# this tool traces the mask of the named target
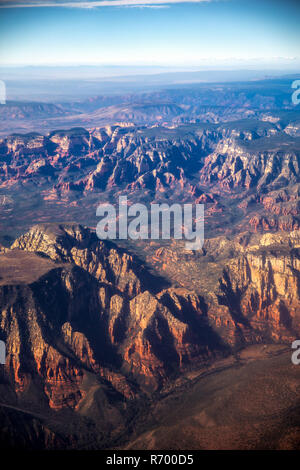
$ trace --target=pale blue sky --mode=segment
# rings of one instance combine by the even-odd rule
[[[241,68],[257,64],[261,67],[268,66],[294,68],[299,64],[300,50],[299,6],[297,2],[274,0],[229,0],[178,2],[178,0],[108,0],[94,3],[90,2],[72,2],[72,7],[66,5],[58,6],[56,1],[19,1],[19,7],[17,1],[0,1],[0,64],[115,64],[178,65],[182,66],[195,65],[233,65]],[[133,7],[134,2],[140,4]]]

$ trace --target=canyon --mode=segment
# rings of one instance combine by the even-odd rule
[[[215,265],[222,264],[223,268],[210,279],[212,288],[201,289],[201,274],[195,289],[176,286],[174,282],[164,286],[161,279],[150,273],[141,260],[108,241],[100,241],[90,229],[75,224],[38,224],[15,240],[11,247],[3,247],[0,262],[1,339],[5,340],[7,351],[6,365],[2,366],[0,406],[6,420],[15,408],[23,410],[18,419],[24,419],[24,410],[31,409],[24,438],[27,446],[38,427],[39,438],[34,442],[43,448],[88,447],[86,427],[92,429],[93,448],[104,447],[123,440],[126,427],[143,402],[153,406],[153,397],[162,397],[187,375],[208,370],[223,360],[228,360],[244,348],[256,345],[291,343],[299,334],[299,231],[278,235],[266,234],[230,240],[209,239],[205,242],[202,253],[189,263],[188,253],[176,259],[176,272],[182,272],[182,279],[188,280],[183,267],[201,271],[203,280]],[[62,425],[67,415],[79,430],[73,433]],[[11,426],[6,426],[4,434],[4,443],[12,441]]]
[[[147,94],[92,98],[67,104],[12,103],[0,110],[0,120],[32,127],[34,115],[41,128],[31,132],[0,133],[0,340],[6,344],[6,363],[0,366],[0,448],[23,449],[300,449],[299,394],[299,369],[291,363],[291,343],[300,336],[300,236],[299,227],[300,141],[299,112],[290,109],[285,92],[274,96],[258,82],[250,86],[212,85],[203,89],[168,90]],[[101,203],[118,204],[119,196],[126,196],[129,204],[204,204],[205,240],[201,250],[188,251],[183,240],[100,240],[96,234],[96,208]]]

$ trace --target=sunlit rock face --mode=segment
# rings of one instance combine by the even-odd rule
[[[211,281],[212,289],[203,296],[186,288],[172,287],[160,289],[161,280],[157,278],[155,291],[149,292],[145,269],[135,258],[111,243],[98,240],[93,232],[79,225],[44,225],[35,226],[19,238],[0,255],[1,277],[0,289],[1,331],[7,342],[6,375],[16,393],[24,396],[34,388],[51,409],[79,409],[86,396],[86,374],[90,374],[107,383],[126,400],[136,399],[143,392],[151,393],[166,385],[174,375],[188,367],[205,365],[243,345],[266,341],[284,342],[291,341],[295,334],[300,332],[298,232],[279,236],[269,234],[233,240],[217,239],[205,244],[206,256],[211,252],[216,258],[225,254],[229,244],[231,257],[226,261],[217,282]],[[179,273],[181,259],[177,258]]]
[[[282,131],[275,123],[259,123],[253,128],[235,124],[206,126],[194,124],[171,127],[139,127],[132,125],[114,125],[87,131],[81,128],[53,132],[45,136],[34,134],[3,138],[0,143],[0,223],[7,219],[16,224],[12,243],[4,239],[0,249],[0,339],[6,342],[7,359],[0,376],[1,397],[26,409],[32,405],[36,414],[71,418],[73,428],[82,423],[81,437],[92,424],[81,419],[101,423],[113,442],[115,432],[123,432],[137,409],[163,393],[196,369],[205,370],[210,366],[249,345],[270,343],[289,344],[300,334],[299,275],[299,143],[292,127]],[[171,240],[161,243],[155,240],[120,243],[99,240],[92,228],[96,225],[95,211],[98,203],[105,201],[116,202],[120,195],[127,195],[130,203],[139,202],[193,202],[205,205],[206,240],[202,249],[195,252],[185,250],[183,241]],[[35,422],[30,429],[48,447],[65,447],[56,432]],[[49,220],[90,220],[82,225],[75,223],[46,223]],[[73,435],[68,437],[68,446],[77,447]],[[5,415],[4,423],[11,423],[10,417]],[[35,220],[32,227],[30,216],[34,212]]]
[[[13,278],[1,279],[1,330],[7,341],[7,356],[6,373],[18,394],[26,393],[35,381],[39,380],[40,392],[51,408],[58,409],[69,407],[76,409],[86,395],[82,385],[87,371],[110,383],[113,388],[127,399],[133,398],[143,390],[150,392],[161,387],[168,381],[170,376],[194,361],[205,362],[217,354],[224,353],[220,345],[201,342],[194,328],[195,321],[201,323],[202,310],[197,295],[186,291],[166,290],[157,295],[146,290],[147,273],[133,257],[110,243],[100,241],[87,229],[77,225],[38,225],[17,239],[1,259],[3,274],[8,263],[21,274]],[[190,308],[193,319],[185,318],[184,312]]]
[[[173,202],[205,204],[206,214],[209,219],[210,237],[216,229],[234,233],[248,229],[258,232],[282,230],[288,231],[299,229],[299,138],[283,131],[281,124],[249,119],[227,123],[191,123],[166,127],[160,125],[154,126],[115,125],[87,130],[82,128],[53,131],[45,136],[35,133],[23,135],[17,134],[0,139],[0,189],[6,198],[2,204],[7,212],[24,228],[29,218],[30,223],[58,220],[74,220],[95,223],[95,205],[102,200],[116,203],[120,195],[127,195],[130,202]]]

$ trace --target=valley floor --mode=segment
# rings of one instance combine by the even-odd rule
[[[291,363],[291,352],[287,347],[278,345],[256,345],[244,349],[238,355],[216,363],[211,370],[186,375],[186,382],[152,406],[148,414],[153,423],[151,426],[146,422],[144,432],[126,444],[125,449],[185,450],[198,449],[216,450],[221,449],[300,449],[300,366],[296,366]]]
[[[127,428],[121,428],[119,433],[104,448],[120,450],[221,450],[225,449],[242,450],[257,450],[261,449],[290,450],[300,449],[300,401],[299,397],[300,381],[300,366],[292,365],[290,349],[283,345],[264,344],[247,347],[235,355],[216,362],[211,367],[188,372],[175,381],[169,389],[165,389],[142,407],[138,404],[132,419]],[[52,448],[64,448],[64,434],[69,431],[67,417],[62,417],[58,412],[56,423],[52,416],[38,414],[29,410],[3,403],[3,397],[0,404],[0,415],[15,424],[18,423],[19,448],[39,448],[45,436],[42,435],[45,430]],[[84,437],[79,426],[77,439],[72,442],[77,450],[88,449],[97,450],[104,449],[93,433]],[[0,448],[9,448],[11,442],[4,424],[1,429],[1,437]],[[82,415],[82,430],[85,425],[85,419]],[[72,448],[72,444],[68,443],[65,448]],[[56,429],[55,434],[49,429]]]

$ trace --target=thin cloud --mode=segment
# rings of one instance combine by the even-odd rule
[[[116,0],[74,1],[47,1],[43,2],[34,0],[30,1],[16,1],[12,0],[10,1],[5,1],[0,3],[0,8],[29,8],[52,7],[75,8],[89,9],[101,7],[126,7],[149,8],[165,8],[173,4],[188,3],[205,3],[213,0]]]
[[[144,9],[148,8],[157,9],[162,9],[169,8],[170,6],[169,4],[153,5],[147,5],[142,4],[138,5],[121,5],[128,8],[137,8]]]

